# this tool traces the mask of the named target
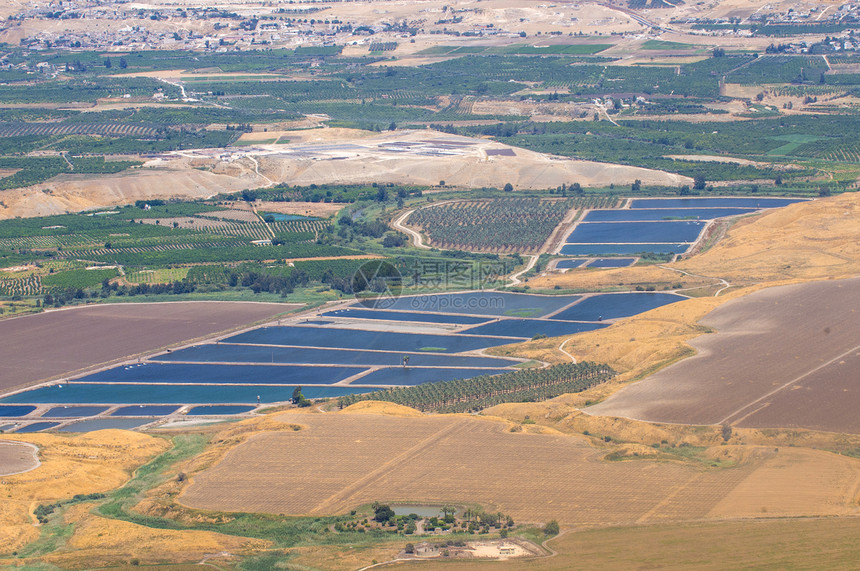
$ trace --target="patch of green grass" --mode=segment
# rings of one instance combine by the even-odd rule
[[[648,50],[672,50],[691,49],[695,47],[694,45],[676,42],[660,40],[647,40],[641,47],[641,49]]]
[[[65,523],[63,516],[65,509],[61,508],[52,513],[47,524],[42,525],[40,529],[40,535],[38,539],[28,545],[18,552],[18,557],[23,558],[37,557],[43,555],[53,552],[64,545],[72,535],[74,531],[74,525]]]
[[[424,352],[445,352],[447,348],[439,347],[422,347],[418,350]]]
[[[543,311],[539,308],[521,308],[519,309],[504,311],[504,315],[508,316],[525,318],[537,316]]]
[[[178,435],[172,439],[173,448],[158,456],[137,470],[131,480],[124,486],[113,493],[108,501],[98,507],[98,512],[107,517],[132,521],[136,518],[130,516],[127,510],[131,505],[137,503],[145,491],[166,480],[169,476],[165,474],[166,469],[180,460],[193,456],[202,452],[208,442],[208,437],[198,434]],[[182,526],[172,521],[173,525],[152,526],[175,529]],[[146,518],[150,519],[162,519],[160,518]],[[171,520],[162,520],[168,522]]]
[[[238,140],[232,144],[234,146],[247,146],[261,144],[274,144],[278,142],[278,138],[267,138],[269,139],[251,140]]]

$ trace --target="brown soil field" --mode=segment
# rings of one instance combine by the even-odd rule
[[[638,569],[685,570],[690,569],[720,571],[727,569],[821,569],[842,570],[855,569],[860,556],[860,544],[856,540],[860,527],[860,518],[771,520],[732,522],[651,525],[575,531],[565,533],[549,542],[547,546],[559,552],[557,556],[527,561],[510,561],[503,564],[504,570],[521,569],[540,571],[608,569]],[[399,568],[418,569],[496,569],[502,563],[459,561],[450,563],[423,561],[418,563],[401,563]]]
[[[0,441],[0,476],[5,476],[28,472],[38,467],[40,463],[38,456],[38,448],[26,443]]]
[[[346,205],[341,203],[307,202],[280,202],[258,201],[253,203],[259,212],[269,212],[326,218],[334,215]]]
[[[860,431],[860,424],[854,412],[860,404],[860,394],[853,385],[860,371],[860,278],[855,278],[769,288],[726,303],[706,316],[700,324],[718,330],[719,334],[700,337],[690,343],[699,353],[620,391],[602,403],[588,409],[589,414],[630,417],[647,421],[705,424],[750,421],[749,426],[764,426],[756,417],[761,408],[771,427],[799,427],[853,433]]]
[[[127,480],[132,470],[170,446],[164,439],[127,431],[107,430],[80,435],[64,436],[49,434],[5,434],[0,437],[1,442],[28,442],[39,447],[42,464],[37,468],[22,474],[5,476],[0,481],[0,541],[0,553],[11,551],[38,537],[39,531],[34,525],[30,513],[39,503],[47,503],[81,494],[104,492],[116,488]]]
[[[144,353],[254,323],[300,307],[296,304],[223,302],[171,302],[138,304],[104,304],[52,311],[0,321],[0,337],[5,341],[0,347],[0,361],[4,364],[0,376],[0,390],[12,389]]]
[[[727,453],[737,465],[727,468],[707,468],[707,464],[649,460],[644,457],[623,461],[605,461],[606,449],[593,447],[589,439],[545,430],[541,433],[509,431],[510,423],[456,415],[412,417],[347,412],[322,414],[287,413],[277,417],[280,421],[305,426],[301,431],[286,430],[256,434],[234,448],[219,462],[195,476],[178,501],[190,507],[210,510],[322,515],[342,513],[372,501],[439,504],[450,503],[477,504],[512,515],[516,521],[539,522],[556,519],[564,525],[600,525],[685,520],[746,514],[745,489],[764,489],[768,481],[779,479],[786,486],[770,493],[775,499],[792,486],[793,501],[783,511],[788,515],[851,514],[860,476],[860,461],[825,452],[750,446],[739,450],[714,448],[714,462]],[[809,458],[828,475],[807,488]]]

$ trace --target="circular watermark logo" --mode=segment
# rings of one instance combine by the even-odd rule
[[[386,309],[392,307],[402,292],[402,275],[394,265],[384,260],[371,260],[361,265],[353,275],[351,285],[354,296],[365,307],[376,309]]]

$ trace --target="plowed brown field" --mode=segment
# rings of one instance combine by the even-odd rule
[[[720,333],[697,338],[691,342],[699,353],[618,392],[605,401],[587,410],[590,414],[627,417],[650,421],[701,424],[736,423],[743,426],[800,427],[841,432],[859,432],[860,424],[855,413],[860,403],[860,393],[855,382],[860,372],[860,278],[772,287],[726,303],[701,320],[702,324],[715,329]]]
[[[233,449],[220,463],[198,475],[180,498],[182,504],[201,509],[297,514],[337,514],[373,501],[440,504],[449,503],[477,504],[512,515],[516,521],[540,522],[555,518],[564,525],[599,525],[696,519],[748,510],[749,505],[731,500],[731,493],[744,484],[751,490],[778,475],[796,499],[785,510],[792,513],[849,513],[860,473],[860,461],[822,452],[808,452],[826,472],[831,463],[839,464],[826,481],[815,482],[814,490],[804,490],[806,471],[795,472],[795,450],[775,452],[773,448],[749,447],[738,466],[718,469],[677,462],[644,460],[604,461],[605,450],[595,448],[584,438],[559,434],[511,433],[506,423],[460,416],[396,417],[368,414],[284,414],[278,420],[306,426],[305,430],[260,433]]]
[[[219,302],[172,302],[162,303],[97,305],[45,313],[0,321],[0,364],[0,391],[30,384],[104,363],[224,331],[272,317],[301,306],[294,304]]]

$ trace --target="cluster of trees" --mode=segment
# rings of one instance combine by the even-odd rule
[[[378,400],[404,405],[426,412],[470,412],[507,402],[534,402],[548,399],[567,393],[580,392],[614,377],[615,373],[609,366],[587,362],[558,365],[543,369],[528,369],[492,376],[485,376],[434,383],[430,383],[409,387],[400,387],[369,393],[339,397],[338,405],[342,408],[363,400]]]

